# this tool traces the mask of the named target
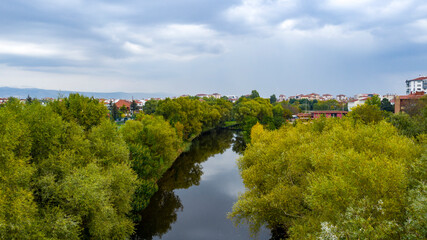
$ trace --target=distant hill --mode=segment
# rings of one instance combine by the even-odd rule
[[[67,96],[71,93],[75,93],[78,91],[61,91],[32,88],[20,88],[0,87],[0,97],[14,97],[24,99],[22,98],[27,98],[28,95],[33,98],[39,98],[39,99],[47,97],[56,98],[59,96]],[[170,94],[162,93],[136,93],[114,92],[107,93],[105,92],[77,92],[80,94],[90,97],[100,98],[104,98],[109,99],[109,98],[122,99],[142,99],[158,97],[162,98],[163,97],[171,96]]]

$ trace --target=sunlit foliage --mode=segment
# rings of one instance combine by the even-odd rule
[[[129,237],[133,230],[133,223],[127,216],[131,208],[132,196],[138,183],[137,176],[130,167],[128,161],[128,150],[115,125],[106,119],[105,108],[89,98],[73,95],[70,99],[69,105],[58,102],[44,106],[37,101],[24,105],[13,99],[0,109],[0,146],[1,172],[0,197],[0,239],[123,239]]]
[[[229,216],[237,223],[243,221],[248,222],[255,233],[264,224],[271,228],[281,227],[287,229],[292,239],[399,239],[404,231],[403,226],[413,229],[418,235],[420,230],[419,224],[415,227],[405,223],[411,210],[422,208],[423,198],[412,197],[413,207],[408,207],[408,189],[412,188],[411,179],[414,174],[414,165],[418,162],[422,147],[399,133],[392,125],[383,121],[373,124],[370,118],[359,121],[350,118],[340,119],[326,119],[322,118],[309,124],[298,124],[294,127],[286,126],[274,131],[265,130],[261,125],[255,125],[251,134],[251,143],[238,163],[247,191],[240,197]],[[412,210],[413,216],[418,221],[424,220]]]

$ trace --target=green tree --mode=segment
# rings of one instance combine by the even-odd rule
[[[380,109],[381,105],[381,100],[378,95],[373,95],[373,96],[367,99],[365,103],[365,104],[379,107]]]
[[[33,100],[30,96],[29,94],[26,99],[26,103],[29,104],[31,104]]]
[[[24,121],[18,117],[14,111],[23,107],[19,102],[12,100],[7,103],[5,107],[0,108],[0,174],[1,178],[0,183],[0,239],[20,239],[43,238],[43,233],[38,232],[39,223],[37,213],[37,206],[34,201],[34,197],[31,188],[31,180],[35,170],[30,164],[30,153],[31,149],[30,132]]]
[[[177,135],[176,130],[172,127],[162,117],[149,115],[139,114],[137,120],[130,120],[126,122],[120,130],[124,137],[124,139],[128,145],[130,152],[130,158],[131,166],[138,175],[140,180],[140,184],[136,191],[133,201],[133,206],[135,210],[141,210],[147,206],[150,198],[158,189],[156,182],[171,165],[176,158],[180,153],[182,141]]]
[[[416,137],[420,135],[420,134],[427,133],[427,122],[426,118],[422,117],[412,117],[409,115],[405,113],[400,113],[398,114],[394,114],[388,117],[387,120],[389,122],[395,126],[401,134],[405,135],[409,137]]]
[[[259,98],[260,96],[257,90],[252,90],[251,94],[249,98],[252,99]]]
[[[113,102],[112,107],[110,113],[110,117],[114,120],[116,120],[120,118],[121,116],[120,112],[116,104],[114,103]]]
[[[390,112],[394,113],[394,107],[387,98],[383,98],[381,101],[381,105],[380,108],[381,110]]]
[[[58,113],[63,119],[69,122],[72,121],[76,122],[86,130],[88,130],[93,127],[101,123],[105,119],[107,118],[108,110],[99,100],[92,97],[90,98],[76,93],[74,94],[70,94],[68,97],[60,99],[59,98],[51,103],[50,104],[54,112]]]
[[[410,175],[413,164],[419,156],[421,147],[416,145],[412,140],[400,135],[392,125],[383,121],[373,124],[365,124],[361,122],[355,122],[350,118],[343,119],[319,119],[310,124],[298,124],[294,127],[287,126],[274,131],[267,131],[260,125],[255,125],[251,134],[251,143],[238,163],[242,178],[247,190],[233,207],[233,211],[229,216],[237,223],[248,222],[254,232],[265,223],[269,228],[281,227],[287,229],[291,239],[311,239],[326,238],[325,234],[337,234],[335,239],[345,238],[352,239],[399,239],[406,216],[406,206]]]
[[[122,105],[119,109],[122,113],[126,114],[128,112],[128,108],[124,105]]]
[[[363,104],[358,106],[352,109],[352,110],[348,115],[357,121],[360,121],[366,124],[371,123],[376,123],[382,120],[383,120],[383,116],[382,112],[377,104],[371,105],[367,104]]]
[[[135,100],[133,100],[130,106],[130,111],[131,109],[132,114],[134,114],[134,112],[138,110],[138,106]]]
[[[277,99],[275,94],[274,94],[270,96],[270,103],[273,104],[277,102]]]
[[[143,110],[145,114],[152,114],[156,112],[157,106],[159,101],[155,100],[150,100],[146,101],[143,107]]]
[[[121,239],[128,238],[133,231],[133,223],[128,217],[131,207],[131,200],[138,183],[136,175],[128,164],[128,150],[115,125],[104,120],[87,131],[74,120],[66,121],[55,111],[57,106],[51,105],[43,106],[37,101],[29,105],[12,99],[4,108],[0,109],[1,143],[1,165],[0,172],[2,179],[0,186],[0,239],[73,239],[88,238]],[[84,113],[80,113],[84,119]]]

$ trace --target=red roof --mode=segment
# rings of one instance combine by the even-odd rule
[[[123,105],[127,107],[128,108],[130,108],[131,102],[130,102],[126,100],[121,100],[123,99],[119,100],[120,101],[116,102],[116,106],[119,108],[121,108]]]
[[[423,76],[421,77],[420,77],[413,79],[407,81],[412,81],[423,80],[427,79],[427,77]]]
[[[408,95],[399,96],[401,100],[402,99],[418,99],[424,96],[424,92],[416,92],[416,93]]]

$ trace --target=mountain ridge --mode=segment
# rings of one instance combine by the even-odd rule
[[[44,98],[48,97],[51,98],[55,98],[63,96],[67,96],[71,93],[78,93],[90,97],[99,98],[103,98],[110,99],[108,98],[123,99],[140,99],[161,97],[165,97],[170,96],[170,94],[164,93],[146,93],[136,92],[132,93],[122,92],[95,92],[73,91],[51,90],[46,89],[32,88],[22,88],[4,87],[0,87],[0,97],[5,98],[10,97],[14,97],[22,99],[28,96],[35,98]]]

